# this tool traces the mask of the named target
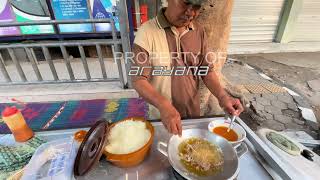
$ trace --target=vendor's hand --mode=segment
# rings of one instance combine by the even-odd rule
[[[225,112],[229,113],[230,114],[235,116],[239,116],[244,109],[239,99],[237,99],[233,98],[228,95],[224,95],[219,101],[220,106],[223,108],[224,108]]]
[[[181,136],[182,135],[182,131],[181,118],[179,113],[175,108],[170,102],[165,102],[159,109],[162,123],[163,123],[167,130],[172,134]]]

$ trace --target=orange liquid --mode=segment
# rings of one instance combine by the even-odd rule
[[[23,124],[21,128],[18,128],[14,130],[12,130],[12,134],[13,134],[16,141],[19,142],[25,142],[33,137],[34,135],[33,131],[26,125],[28,124]]]
[[[84,139],[87,133],[87,131],[83,130],[79,130],[81,131],[77,131],[74,135],[74,139],[79,142],[82,142]]]
[[[229,133],[228,131],[227,133],[228,127],[220,126],[218,127],[217,127],[213,129],[213,133],[217,134],[218,135],[223,137],[229,141],[236,141],[238,140],[238,136],[236,132],[234,130],[230,129]]]

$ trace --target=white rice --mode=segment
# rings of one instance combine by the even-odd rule
[[[109,134],[108,139],[108,143],[109,143],[105,148],[106,151],[113,154],[127,154],[135,151],[139,149],[145,145],[148,141],[150,139],[151,135],[150,131],[146,128],[146,123],[139,121],[128,120],[123,122],[119,123],[112,128]]]

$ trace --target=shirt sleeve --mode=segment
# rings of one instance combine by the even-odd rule
[[[149,60],[149,54],[145,49],[140,46],[136,44],[133,44],[132,51],[134,56],[133,57],[133,62],[131,68],[131,70],[137,70],[138,74],[137,72],[136,75],[132,75],[131,78],[133,83],[134,82],[142,79],[144,80],[148,80],[150,79],[151,69],[151,64]]]

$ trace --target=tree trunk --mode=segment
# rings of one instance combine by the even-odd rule
[[[216,52],[216,56],[217,58],[214,64],[215,65],[215,69],[220,79],[222,85],[230,95],[240,98],[244,105],[244,98],[240,90],[230,84],[230,82],[225,78],[221,72],[222,68],[225,63],[227,54],[227,50],[229,39],[230,32],[231,28],[231,19],[234,0],[207,0],[202,6],[200,14],[196,21],[200,24],[204,26],[208,38],[208,42],[212,42],[209,45],[212,51]],[[200,91],[201,111],[202,115],[213,115],[222,114],[223,112],[219,105],[218,101],[210,92],[206,87],[202,81],[200,87]]]

